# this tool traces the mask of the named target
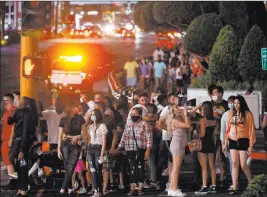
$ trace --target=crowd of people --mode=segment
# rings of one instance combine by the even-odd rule
[[[149,91],[155,91],[157,87],[162,87],[167,90],[168,93],[175,91],[182,95],[185,95],[187,88],[190,84],[192,76],[192,70],[189,62],[191,59],[190,54],[186,53],[180,53],[178,49],[176,51],[172,50],[168,51],[164,51],[158,47],[153,53],[152,59],[149,59],[149,57],[143,57],[137,61],[132,58],[125,64],[124,69],[126,72],[126,86],[135,89],[138,81],[139,83],[140,89],[145,89]]]
[[[153,95],[145,93],[135,94],[131,102],[123,95],[116,99],[97,93],[90,99],[86,93],[80,93],[80,100],[76,102],[64,103],[60,97],[52,98],[52,106],[44,109],[41,102],[36,102],[33,98],[23,97],[19,98],[19,92],[9,93],[4,94],[3,100],[6,110],[3,118],[2,145],[2,156],[10,177],[17,178],[18,186],[18,192],[15,196],[27,196],[28,184],[28,177],[32,175],[37,184],[45,181],[44,176],[38,177],[43,168],[53,157],[46,159],[40,147],[32,151],[33,147],[46,141],[50,146],[50,152],[55,153],[62,162],[64,167],[64,177],[59,194],[72,194],[76,193],[97,197],[107,195],[116,188],[123,190],[126,185],[130,185],[128,196],[145,194],[143,188],[155,187],[157,190],[166,189],[168,196],[185,196],[179,187],[179,174],[185,154],[192,154],[194,159],[194,181],[197,196],[216,192],[221,185],[217,185],[215,161],[220,163],[220,184],[225,184],[227,170],[231,171],[232,184],[229,189],[231,195],[237,195],[238,188],[239,167],[241,167],[249,183],[252,179],[251,172],[247,162],[248,157],[252,152],[256,140],[253,117],[244,98],[240,95],[232,96],[226,101],[222,99],[224,91],[222,87],[214,85],[209,87],[208,92],[212,99],[195,106],[187,107],[182,90],[173,92],[162,88],[157,88]],[[165,169],[169,177],[166,183],[166,188],[162,188],[162,174]],[[79,177],[81,185],[78,192],[75,183],[77,173]],[[157,86],[162,86],[160,75],[156,75]],[[211,173],[211,183],[208,188],[208,166]],[[161,56],[155,53],[156,63],[160,64]],[[183,76],[179,70],[175,80],[179,80]],[[129,85],[135,82],[132,77],[127,79]],[[262,126],[266,129],[266,116]],[[165,70],[165,65],[156,66]],[[193,153],[188,153],[189,146]]]

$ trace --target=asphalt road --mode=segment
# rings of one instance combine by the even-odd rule
[[[45,41],[39,42],[39,52],[47,52],[53,47],[57,45],[68,44],[82,45],[99,44],[106,50],[112,53],[113,59],[115,63],[116,68],[121,68],[124,64],[131,56],[136,57],[147,56],[151,56],[156,45],[157,37],[147,34],[139,34],[141,35],[134,40],[130,39],[122,39],[117,37],[97,39],[92,38],[86,39],[66,39],[64,38],[60,39],[56,39]],[[20,56],[20,45],[10,45],[1,48],[1,88],[0,92],[2,96],[6,92],[14,91],[19,89],[19,78]],[[95,89],[100,89],[105,92],[108,91],[108,85],[106,80],[97,81],[94,85]]]

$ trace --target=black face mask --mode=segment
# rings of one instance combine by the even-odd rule
[[[140,118],[139,116],[131,116],[131,118],[133,122],[137,122]]]

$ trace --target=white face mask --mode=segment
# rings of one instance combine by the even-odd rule
[[[218,96],[212,96],[212,100],[216,102],[218,101]]]
[[[80,98],[80,102],[83,103],[84,102],[84,98]]]

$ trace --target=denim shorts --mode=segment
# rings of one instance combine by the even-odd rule
[[[134,87],[132,86],[136,86],[137,80],[136,76],[135,78],[127,78],[127,86]]]

